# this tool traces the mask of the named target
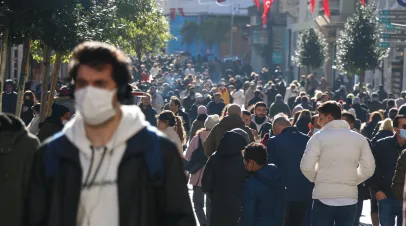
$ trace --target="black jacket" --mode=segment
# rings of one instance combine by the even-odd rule
[[[2,112],[5,113],[15,114],[17,101],[17,93],[13,92],[8,94],[5,92],[3,92],[2,107]]]
[[[383,111],[386,108],[381,102],[377,101],[373,101],[369,103],[368,106],[371,113],[382,109]]]
[[[183,121],[185,131],[187,132],[185,133],[189,133],[190,129],[190,124],[188,114],[184,112],[181,110],[179,110],[176,114],[176,115],[181,117]]]
[[[393,131],[380,130],[382,131],[378,131],[371,141],[371,142],[374,146],[378,140],[379,142],[379,140],[384,138],[393,136],[394,135]]]
[[[240,217],[243,193],[243,184],[248,175],[245,169],[241,152],[247,144],[239,134],[232,132],[226,132],[221,140],[217,151],[211,156],[206,165],[202,180],[202,187],[204,192],[211,198],[210,226],[236,226]]]
[[[133,148],[127,148],[118,168],[117,182],[119,211],[119,226],[156,226],[161,225],[184,226],[192,226],[196,225],[189,197],[181,159],[174,144],[161,136],[159,144],[162,151],[164,172],[163,186],[154,187],[151,179],[142,153],[150,149],[150,145],[153,141],[145,127],[133,137],[140,144]],[[30,210],[26,218],[28,222],[25,226],[71,226],[76,225],[77,215],[82,183],[82,172],[79,157],[79,150],[63,135],[51,141],[44,144],[35,156],[31,178],[28,208]],[[48,152],[58,156],[60,160],[59,167],[52,181],[46,176],[45,157]],[[165,203],[164,207],[160,207],[159,203]],[[66,147],[61,150],[61,146]]]
[[[157,121],[156,117],[157,113],[155,109],[150,105],[145,109],[143,108],[143,104],[140,104],[139,106],[142,112],[144,113],[146,121],[148,121],[151,125],[156,127],[157,125]]]
[[[288,105],[286,104],[282,101],[277,100],[271,105],[269,114],[272,119],[275,115],[276,115],[280,113],[284,113],[285,114],[289,117],[291,116],[291,111]]]
[[[367,111],[363,108],[362,108],[360,104],[353,104],[353,106],[352,106],[356,113],[356,118],[360,119],[362,123],[366,122],[368,119],[369,115]]]
[[[220,116],[221,116],[222,112],[225,107],[226,106],[224,102],[215,103],[215,101],[211,101],[207,106],[207,111],[208,115],[212,115],[216,114]]]
[[[23,216],[24,210],[26,206],[25,203],[29,197],[29,181],[32,163],[35,153],[39,147],[40,144],[38,139],[27,131],[22,121],[11,115],[2,114],[0,117],[0,173],[1,177],[0,188],[0,213],[1,225],[8,226],[22,226],[24,217]]]
[[[39,127],[40,129],[37,135],[37,136],[41,142],[45,141],[48,138],[59,132],[63,129],[64,125],[62,123],[61,119],[53,117],[49,117],[43,122],[45,123],[40,123]]]
[[[394,196],[391,189],[392,179],[394,176],[397,161],[401,153],[406,147],[400,147],[397,141],[396,133],[394,136],[389,137],[382,139],[377,142],[373,148],[373,152],[375,159],[376,167],[375,172],[372,178],[371,187],[374,193],[381,191],[385,193],[387,197],[394,198]]]

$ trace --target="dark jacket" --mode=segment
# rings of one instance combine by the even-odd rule
[[[34,116],[33,115],[33,110],[31,108],[34,104],[34,102],[32,101],[24,101],[24,105],[23,103],[21,111],[21,116],[20,118],[22,119],[26,126],[28,126],[31,121],[32,120]],[[24,108],[26,108],[26,111],[24,111]]]
[[[280,94],[279,93],[279,92],[276,88],[275,86],[275,88],[271,88],[266,91],[266,92],[268,103],[267,102],[268,106],[272,105],[272,103],[274,103],[276,95]]]
[[[314,186],[302,173],[300,169],[300,163],[306,148],[307,143],[310,138],[302,133],[300,133],[296,127],[287,127],[277,136],[271,137],[268,141],[267,147],[268,155],[268,162],[277,165],[283,178],[284,183],[287,187],[289,201],[310,201],[312,198],[312,191]]]
[[[211,198],[210,226],[237,226],[241,213],[241,208],[243,193],[243,184],[248,175],[245,169],[241,152],[247,144],[242,136],[233,132],[226,132],[221,140],[217,151],[210,158],[207,163],[203,174],[202,183],[203,191]]]
[[[163,185],[154,187],[151,179],[142,153],[150,149],[151,140],[146,127],[132,137],[138,145],[134,147],[128,146],[118,167],[117,186],[118,192],[119,218],[120,226],[153,226],[164,225],[183,226],[196,225],[186,185],[182,162],[175,145],[160,135],[159,144],[163,158]],[[61,135],[43,145],[35,157],[31,178],[29,209],[27,226],[69,226],[76,225],[82,182],[82,172],[78,149],[69,141],[65,135]],[[59,156],[60,162],[54,177],[50,180],[45,171],[45,156],[51,155]],[[165,208],[160,207],[159,203],[165,203]]]
[[[363,109],[360,104],[353,104],[352,108],[355,110],[356,114],[356,118],[360,119],[362,123],[366,122],[368,119],[369,115],[367,111],[368,110]]]
[[[26,201],[29,197],[29,181],[32,163],[34,155],[40,144],[38,139],[27,131],[22,121],[11,115],[0,114],[0,119],[1,126],[0,135],[0,173],[1,177],[0,190],[0,213],[1,225],[8,226],[22,226],[24,217],[23,216]]]
[[[255,97],[253,98],[250,100],[249,100],[247,108],[248,107],[252,106],[259,102],[263,102],[263,99],[259,97]]]
[[[204,128],[204,123],[208,116],[206,115],[198,115],[195,121],[193,122],[192,127],[190,133],[190,140],[195,136],[197,131],[203,128]]]
[[[310,130],[308,126],[309,123],[311,122],[306,119],[300,118],[299,118],[295,125],[295,126],[300,132],[304,134],[308,134]]]
[[[176,116],[180,116],[181,117],[183,121],[184,129],[186,132],[187,134],[190,130],[190,124],[188,114],[184,112],[181,110],[179,110],[176,114]]]
[[[144,113],[146,121],[148,121],[151,125],[156,127],[157,125],[157,120],[156,116],[157,114],[156,110],[150,105],[148,106],[144,110],[142,102],[139,106],[142,112]]]
[[[196,101],[196,99],[195,98],[190,96],[189,94],[188,96],[183,99],[183,103],[182,105],[184,108],[186,113],[187,112],[189,113],[192,106]]]
[[[211,101],[207,106],[208,115],[212,115],[216,114],[220,116],[221,116],[222,112],[225,107],[226,106],[224,102],[215,103],[215,101]]]
[[[282,101],[277,100],[271,105],[269,114],[271,118],[272,118],[276,115],[280,113],[284,113],[285,114],[289,117],[291,116],[291,111],[288,105],[286,104]]]
[[[369,139],[372,139],[373,137],[373,133],[377,125],[377,123],[375,124],[371,122],[367,124],[363,129],[361,133],[363,135]]]
[[[378,140],[379,141],[381,139],[395,135],[394,134],[394,132],[392,131],[380,130],[382,131],[378,131],[376,135],[375,135],[371,141],[371,142],[374,146]]]
[[[215,126],[214,126],[204,143],[204,151],[206,155],[206,156],[210,156],[216,151],[218,146],[219,146],[221,138],[223,137],[225,133],[232,130],[233,129],[238,128],[242,129],[246,132],[247,132],[250,137],[250,142],[254,142],[255,140],[253,135],[252,132],[249,127],[245,126],[245,124],[240,115],[230,115],[225,117]]]
[[[270,132],[271,129],[272,131],[272,125],[269,121],[269,118],[267,117],[265,117],[264,121],[261,123],[257,123],[256,118],[256,116],[253,116],[252,119],[250,126],[250,128],[256,130],[260,138],[264,137],[265,135],[266,134]]]
[[[267,165],[248,178],[245,182],[244,189],[242,216],[240,223],[240,226],[284,226],[284,219],[286,200],[285,188],[278,168],[274,165]]]
[[[37,135],[38,139],[42,142],[46,140],[48,138],[61,131],[63,128],[64,127],[62,123],[61,119],[52,117],[48,117],[44,122],[45,123],[40,123],[39,128],[40,129]]]
[[[400,147],[397,141],[396,133],[394,136],[385,138],[378,141],[373,148],[373,153],[375,158],[376,166],[375,172],[372,178],[371,187],[374,193],[380,191],[384,192],[387,197],[394,198],[394,196],[391,189],[392,181],[395,172],[397,161],[401,153],[406,147]]]
[[[406,152],[402,152],[402,153],[398,160],[397,159],[396,169],[392,182],[392,191],[396,199],[401,200],[403,200],[404,184],[405,180],[405,176],[406,170],[405,171],[406,165]]]
[[[12,92],[8,94],[5,92],[3,92],[2,103],[2,112],[5,113],[15,114],[17,101],[17,93],[13,92]]]
[[[373,101],[369,103],[368,106],[369,109],[371,113],[382,109],[383,111],[386,108],[381,102],[377,101]]]

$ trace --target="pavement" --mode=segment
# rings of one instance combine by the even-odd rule
[[[365,200],[367,201],[364,201],[363,209],[361,217],[360,222],[362,226],[372,226],[370,215],[370,200]],[[189,186],[189,192],[190,198],[192,201],[192,195],[193,191],[191,186]],[[197,224],[199,226],[198,221]]]

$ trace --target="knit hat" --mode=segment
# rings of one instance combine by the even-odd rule
[[[248,133],[243,130],[240,128],[236,128],[230,131],[238,134],[242,136],[246,142],[247,146],[250,142],[250,139]]]
[[[204,123],[205,128],[209,130],[211,130],[215,125],[219,123],[220,119],[218,115],[216,113],[215,115],[211,115],[207,117]]]
[[[199,106],[197,111],[198,115],[206,115],[207,113],[207,108],[205,106],[201,105],[202,106]]]
[[[353,104],[361,104],[360,98],[359,97],[355,97],[353,100]]]
[[[354,116],[356,119],[356,113],[355,109],[351,108],[347,111]]]

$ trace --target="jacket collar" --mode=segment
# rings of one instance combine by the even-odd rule
[[[290,127],[286,127],[286,128],[282,130],[281,134],[288,133],[292,133],[299,132],[297,128],[298,127],[291,126]]]
[[[333,129],[347,129],[349,130],[350,128],[347,122],[343,120],[334,120],[330,122],[323,126],[324,127],[320,130]]]

